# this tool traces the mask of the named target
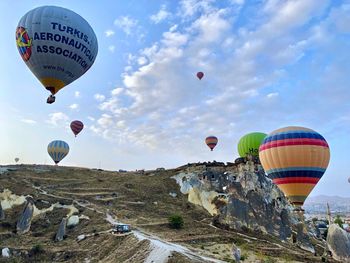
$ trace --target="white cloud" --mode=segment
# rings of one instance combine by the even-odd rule
[[[137,25],[138,23],[138,21],[127,16],[122,16],[120,17],[114,21],[114,25],[115,25],[120,28],[126,33],[124,34],[131,35],[132,33],[132,32]]]
[[[90,116],[86,117],[91,121],[95,121],[95,118]]]
[[[112,96],[116,96],[122,93],[124,90],[123,88],[116,88],[111,91]]]
[[[59,126],[67,124],[69,117],[65,114],[61,112],[57,112],[49,114],[49,120],[45,121],[48,123],[54,126]]]
[[[271,98],[269,99],[277,97],[279,94],[278,92],[273,92],[275,93],[271,93],[267,94],[267,98]]]
[[[28,119],[21,119],[22,122],[32,125],[38,123],[34,120]]]
[[[68,107],[73,110],[74,110],[78,109],[79,105],[77,104],[72,104]]]
[[[95,94],[94,97],[97,101],[101,101],[100,102],[105,100],[105,96],[101,94]]]
[[[101,118],[98,119],[97,122],[102,128],[106,128],[113,124],[113,120],[112,116],[111,116],[107,114],[102,114]]]
[[[243,5],[245,2],[245,0],[230,0],[232,4]]]
[[[234,151],[230,145],[238,140],[240,136],[259,127],[264,132],[268,132],[280,126],[298,123],[302,120],[313,120],[315,110],[305,102],[303,109],[292,110],[295,104],[290,102],[295,93],[307,100],[319,83],[295,83],[298,76],[290,76],[297,70],[292,66],[304,63],[304,57],[311,48],[316,54],[320,47],[316,36],[323,35],[327,37],[333,35],[329,30],[333,24],[340,32],[342,25],[335,26],[335,17],[325,25],[318,21],[325,10],[325,5],[310,1],[263,1],[257,5],[263,14],[261,18],[253,17],[238,29],[235,23],[237,6],[233,5],[224,9],[215,1],[185,0],[181,3],[178,25],[171,26],[168,31],[159,34],[160,38],[126,57],[127,65],[122,75],[123,84],[108,95],[98,106],[102,113],[91,130],[109,140],[128,142],[131,147],[143,147],[148,150],[157,149],[158,152],[171,147],[174,153],[182,153],[187,162],[194,155],[198,158],[205,156],[202,152],[206,147],[203,143],[203,137],[209,134],[214,134],[220,137],[221,152],[218,158],[234,158]],[[337,74],[347,75],[336,67],[327,71],[324,75],[333,75],[334,79],[325,81],[328,87],[342,86],[334,84]],[[197,71],[204,71],[205,77],[200,82],[195,75]],[[308,72],[321,66],[313,64],[301,69]],[[249,5],[248,1],[232,1],[239,5]],[[330,45],[322,54],[332,54]],[[339,101],[335,95],[328,94],[326,97]],[[264,88],[275,91],[266,95]],[[322,76],[321,71],[311,75]],[[338,82],[347,82],[342,78],[338,78]],[[313,25],[308,25],[311,20]]]
[[[108,48],[110,52],[114,53],[116,47],[114,45],[110,45]]]
[[[162,5],[160,11],[159,9],[158,13],[150,16],[151,21],[155,23],[156,24],[157,24],[170,17],[171,15],[171,13],[166,10],[166,6],[164,5]]]
[[[112,30],[110,29],[105,31],[105,35],[106,37],[110,37],[114,35],[116,33]]]
[[[138,61],[138,64],[142,66],[143,65],[147,63],[147,59],[144,57],[139,57],[137,61]]]
[[[80,92],[79,91],[75,91],[74,95],[77,99],[78,98],[80,97]]]

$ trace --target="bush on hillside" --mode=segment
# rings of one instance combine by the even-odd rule
[[[184,221],[181,215],[180,215],[174,214],[176,215],[171,215],[168,220],[169,220],[169,226],[174,229],[181,229],[183,227],[184,223]]]

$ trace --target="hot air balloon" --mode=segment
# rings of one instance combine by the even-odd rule
[[[267,134],[259,132],[255,132],[247,134],[240,138],[238,145],[238,152],[240,156],[241,157],[245,157],[249,154],[258,157],[259,155],[259,147],[263,140],[266,136]]]
[[[218,142],[218,141],[217,137],[213,136],[208,136],[205,140],[205,142],[207,145],[211,150],[212,152],[213,150],[217,144]]]
[[[200,80],[204,77],[204,73],[202,72],[197,72],[197,74],[196,74],[199,80]]]
[[[19,159],[20,158],[15,157],[17,158],[14,159],[17,164],[19,160]]]
[[[350,178],[349,176],[348,181],[350,184]]]
[[[82,122],[78,120],[74,120],[76,121],[72,121],[70,125],[71,129],[75,135],[75,137],[81,132],[84,126]]]
[[[34,9],[25,14],[19,22],[16,31],[16,43],[20,54],[25,63],[46,89],[51,92],[51,96],[47,99],[47,103],[53,103],[55,99],[54,95],[61,89],[77,79],[81,76],[91,67],[95,60],[98,50],[98,45],[96,35],[86,20],[79,15],[72,11],[64,8],[53,6],[43,6]]]
[[[330,157],[330,151],[327,141],[318,133],[314,130],[302,127],[292,126],[276,130],[269,134],[264,140],[259,149],[259,155],[261,163],[267,174],[280,189],[295,207],[298,211],[307,197],[324,173],[328,165]]]
[[[57,140],[50,142],[47,148],[48,152],[48,153],[55,163],[56,165],[68,154],[69,150],[69,145],[65,142],[60,140]]]

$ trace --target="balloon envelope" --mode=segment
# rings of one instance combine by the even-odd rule
[[[304,201],[323,175],[328,165],[330,157],[330,152],[328,144],[324,138],[318,133],[310,129],[302,127],[291,126],[291,127],[282,128],[274,131],[265,138],[259,149],[259,155],[261,163],[267,174],[286,196],[295,207],[299,207],[303,205]]]
[[[15,160],[16,164],[19,160],[19,158],[16,157]]]
[[[203,78],[204,74],[203,72],[199,72],[198,71],[197,76],[200,80]]]
[[[65,142],[60,140],[57,140],[50,142],[47,148],[48,152],[48,153],[55,163],[57,164],[68,154],[69,150],[69,145]]]
[[[34,9],[25,14],[19,22],[16,31],[16,41],[17,47],[22,58],[26,64],[47,90],[54,94],[81,76],[91,67],[95,60],[98,48],[97,39],[93,30],[88,23],[81,16],[70,10],[64,8],[53,6],[43,6]]]
[[[238,146],[238,150],[240,157],[245,157],[249,154],[253,156],[259,156],[259,148],[263,140],[267,135],[268,134],[258,132],[255,132],[244,135],[239,141]]]
[[[75,135],[75,136],[81,132],[84,126],[82,122],[78,120],[74,120],[76,121],[72,121],[70,125],[71,129]]]
[[[211,150],[212,151],[215,147],[217,145],[218,141],[217,137],[213,136],[208,136],[205,140],[205,142],[207,145]]]

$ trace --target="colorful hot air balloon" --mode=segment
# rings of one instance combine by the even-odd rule
[[[300,208],[309,194],[320,179],[324,173],[328,165],[330,157],[330,151],[326,140],[318,133],[308,128],[291,126],[291,127],[282,128],[274,131],[265,138],[259,149],[259,156],[262,165],[268,175],[296,208]]]
[[[213,136],[208,136],[205,140],[205,142],[207,145],[211,150],[212,152],[213,150],[217,144],[218,142],[218,141],[217,137]]]
[[[51,158],[52,158],[56,165],[68,154],[69,150],[69,146],[66,142],[58,140],[57,140],[50,142],[47,148],[49,154]]]
[[[267,134],[259,132],[255,132],[247,134],[240,138],[238,145],[238,152],[240,156],[241,157],[245,157],[249,154],[258,157],[259,155],[259,147],[263,140],[267,135]]]
[[[19,160],[19,159],[17,156],[15,159],[14,159],[17,164]]]
[[[74,120],[76,121],[72,121],[70,125],[71,129],[75,135],[75,137],[81,132],[84,127],[84,126],[82,122],[78,120]]]
[[[203,72],[199,72],[196,74],[199,79],[201,80],[203,78],[204,74]]]
[[[54,95],[61,89],[77,79],[81,76],[91,67],[95,60],[98,49],[97,39],[95,33],[86,20],[74,12],[64,8],[53,6],[43,6],[34,9],[25,14],[21,19],[16,30],[16,41],[17,47],[22,58],[33,73],[51,94],[47,101],[49,103],[53,103],[55,99]]]

